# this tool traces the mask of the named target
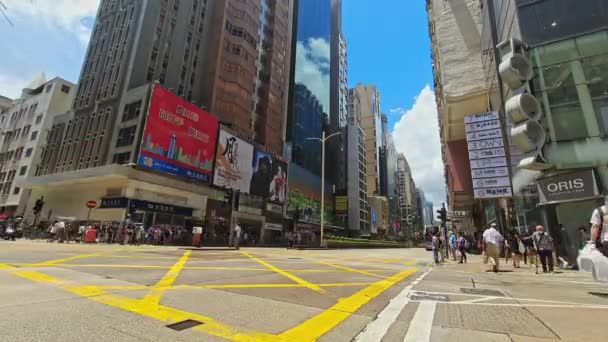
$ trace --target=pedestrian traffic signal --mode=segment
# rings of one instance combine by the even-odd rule
[[[224,199],[224,205],[226,206],[230,206],[232,203],[232,193],[231,191],[227,191],[225,194]]]
[[[438,215],[439,214],[437,217],[437,219],[443,223],[447,222],[447,210],[444,208],[440,208],[442,209],[437,210]]]

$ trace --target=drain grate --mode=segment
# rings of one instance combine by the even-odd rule
[[[424,292],[414,292],[410,295],[410,299],[416,301],[426,301],[445,302],[449,302],[449,298],[447,296],[443,295],[431,294]]]
[[[461,288],[460,290],[462,293],[474,295],[493,296],[497,296],[504,297],[504,293],[501,292],[501,291],[489,289],[469,288]]]
[[[196,326],[204,324],[205,323],[194,320],[189,319],[182,321],[165,326],[173,330],[180,331],[181,331],[192,328]]]

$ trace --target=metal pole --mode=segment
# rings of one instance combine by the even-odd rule
[[[322,162],[321,197],[321,217],[320,238],[320,245],[324,247],[324,194],[325,172],[325,146],[326,138],[325,131],[323,131],[322,134],[322,141],[321,139],[322,147]]]
[[[87,220],[85,221],[87,221],[87,225],[91,224],[90,223],[90,220],[91,208],[88,208]]]

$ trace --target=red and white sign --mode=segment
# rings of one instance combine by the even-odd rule
[[[97,207],[97,202],[94,200],[88,200],[86,204],[87,208],[92,209]]]

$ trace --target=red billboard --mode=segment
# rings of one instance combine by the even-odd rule
[[[214,116],[158,85],[153,85],[138,161],[138,165],[165,173],[186,177],[206,182],[211,180],[218,121]]]

